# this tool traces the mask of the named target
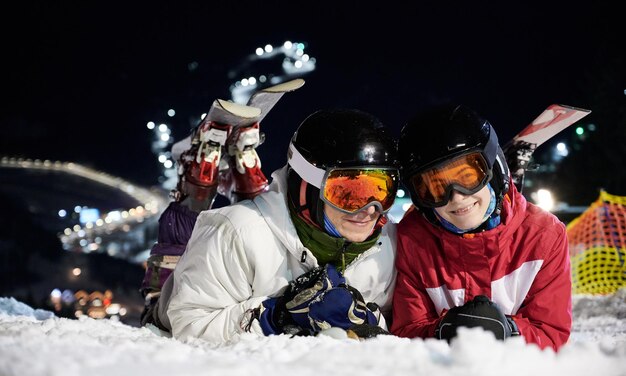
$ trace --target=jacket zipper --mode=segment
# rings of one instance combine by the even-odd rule
[[[350,243],[348,242],[344,242],[344,243],[341,250],[342,268],[342,269],[345,273],[346,268],[345,259],[345,253]]]

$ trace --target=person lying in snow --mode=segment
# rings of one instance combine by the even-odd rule
[[[410,193],[415,209],[408,211],[398,225],[397,284],[394,292],[392,333],[404,337],[434,337],[451,340],[460,326],[472,327],[479,326],[491,331],[501,340],[520,333],[527,342],[558,350],[569,338],[572,323],[570,262],[565,226],[558,218],[527,201],[510,182],[510,174],[495,132],[490,123],[465,106],[454,105],[435,108],[415,116],[402,130],[399,142],[402,181]]]
[[[332,327],[351,330],[362,338],[388,332],[385,315],[389,314],[395,278],[395,224],[387,223],[386,214],[393,204],[399,182],[395,141],[377,118],[365,112],[349,109],[319,110],[305,119],[294,134],[289,146],[287,165],[273,173],[270,189],[251,200],[241,201],[226,207],[200,212],[186,250],[165,285],[151,319],[154,325],[178,338],[195,337],[223,343],[244,332],[251,332],[259,335],[286,334],[310,335]]]

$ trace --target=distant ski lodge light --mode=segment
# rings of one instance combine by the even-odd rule
[[[262,47],[257,47],[254,54],[246,60],[242,67],[235,69],[240,72],[230,73],[235,77],[243,75],[248,75],[248,77],[237,80],[230,86],[231,96],[234,103],[245,104],[252,93],[253,92],[260,89],[260,84],[267,84],[276,85],[291,79],[299,77],[315,69],[315,59],[304,52],[305,43],[294,43],[290,41],[286,41],[281,45],[275,46],[268,44]],[[281,54],[284,57],[275,64],[279,68],[274,71],[255,72],[254,70],[261,70],[253,65],[258,60],[266,60],[271,64],[274,59],[280,58]],[[251,72],[255,76],[250,76]]]
[[[554,200],[550,191],[546,189],[539,189],[536,193],[537,205],[543,209],[547,211],[551,211],[554,207]]]

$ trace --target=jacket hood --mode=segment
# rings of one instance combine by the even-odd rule
[[[509,241],[509,240],[522,223],[527,214],[527,202],[524,196],[516,190],[515,185],[511,184],[508,193],[504,196],[502,205],[501,224],[490,230],[481,232],[462,235],[454,234],[439,226],[434,225],[428,221],[418,209],[406,215],[416,216],[415,220],[428,222],[422,226],[429,233],[441,243],[442,247],[448,250],[453,257],[461,258],[465,256],[468,251],[474,248],[480,253],[487,251],[486,257],[495,257],[501,247],[496,243]],[[476,247],[470,247],[472,243]]]
[[[269,186],[268,191],[255,197],[253,201],[264,218],[267,224],[273,233],[287,249],[291,253],[299,259],[306,249],[300,240],[293,224],[291,220],[287,204],[287,178],[288,164],[272,173],[272,181]]]
[[[521,224],[526,214],[527,202],[524,196],[519,192],[514,184],[510,184],[508,194],[504,195],[502,206],[502,224],[506,227],[511,227],[511,232]]]

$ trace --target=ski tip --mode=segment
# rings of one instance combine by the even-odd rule
[[[261,114],[261,109],[254,107],[235,103],[220,99],[216,99],[216,104],[223,109],[228,112],[239,117],[244,118],[258,118]]]
[[[304,85],[305,81],[300,78],[292,80],[273,86],[266,88],[261,91],[265,92],[274,93],[279,93],[290,92],[298,89]]]
[[[555,108],[560,107],[571,110],[588,113],[591,113],[592,111],[587,109],[581,108],[576,107],[562,104],[554,104],[548,107],[551,108]]]

